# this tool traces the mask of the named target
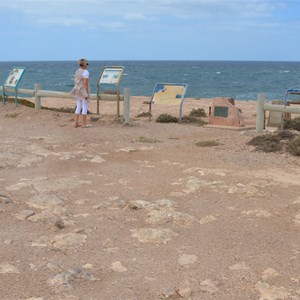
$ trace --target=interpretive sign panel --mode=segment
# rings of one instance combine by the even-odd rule
[[[9,87],[11,87],[16,88],[22,77],[25,71],[25,68],[14,68],[10,71],[9,75],[4,84],[4,86]]]
[[[152,102],[156,104],[176,104],[181,103],[185,96],[187,88],[187,84],[157,84],[154,90],[152,98]]]
[[[117,67],[111,68],[113,67],[108,67],[103,69],[100,79],[98,83],[99,84],[119,84],[122,78],[123,72],[124,71],[123,67]]]

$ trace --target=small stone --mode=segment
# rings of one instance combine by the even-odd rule
[[[25,220],[30,217],[36,214],[35,213],[35,212],[31,210],[24,210],[16,214],[16,218],[19,220]]]
[[[55,226],[60,229],[66,228],[65,227],[64,221],[60,218],[55,222]]]
[[[48,238],[48,237],[45,236],[41,236],[41,237],[34,241],[33,240],[31,246],[34,247],[46,247],[50,246],[50,242]]]
[[[198,258],[198,257],[194,255],[183,254],[181,255],[180,256],[178,260],[179,265],[182,266],[187,266],[191,264],[195,264],[197,262]]]
[[[182,289],[178,289],[177,293],[182,297],[186,299],[188,299],[192,294],[192,289],[190,288],[180,288]]]
[[[127,268],[123,266],[121,262],[119,261],[115,261],[117,262],[113,262],[111,266],[111,269],[116,272],[122,273],[127,271]]]
[[[130,230],[133,234],[132,233],[132,237],[138,238],[139,241],[142,242],[165,243],[169,241],[174,237],[178,236],[178,234],[173,231],[169,229],[164,229],[144,228],[139,228],[141,229],[136,229]]]
[[[67,234],[63,234],[55,236],[53,240],[52,239],[52,243],[55,248],[64,249],[72,249],[82,245],[86,242],[87,235],[80,234],[76,233],[71,233]]]
[[[86,264],[82,267],[85,269],[92,269],[93,267],[93,265],[91,264]]]
[[[1,200],[6,204],[12,204],[13,202],[11,198],[6,195],[2,194],[0,194],[0,200]]]
[[[180,298],[180,296],[177,292],[177,290],[173,287],[169,288],[164,288],[162,292],[162,296],[166,298],[167,299],[176,299]]]
[[[200,283],[200,289],[203,291],[213,294],[217,292],[218,290],[218,286],[220,285],[219,281],[210,279],[206,279]]]
[[[265,270],[262,275],[262,279],[265,280],[269,279],[270,278],[278,276],[279,274],[276,270],[272,268],[269,268]]]
[[[11,245],[13,241],[11,240],[4,240],[4,244],[9,245]]]
[[[244,270],[248,270],[250,269],[243,261],[242,263],[238,263],[229,267],[230,270],[236,270],[234,271]]]
[[[150,202],[143,200],[131,200],[133,201],[129,201],[128,206],[129,209],[136,210],[148,208],[146,207],[150,205]]]

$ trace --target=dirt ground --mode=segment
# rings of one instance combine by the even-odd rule
[[[241,131],[207,128],[185,124],[159,124],[144,118],[134,118],[139,113],[148,111],[143,98],[133,100],[131,127],[114,121],[115,103],[102,103],[100,119],[94,120],[92,128],[73,128],[73,114],[33,109],[8,103],[0,108],[0,299],[49,299],[150,300],[163,299],[220,300],[275,299],[300,299],[300,159],[287,154],[259,153],[245,143],[257,134],[253,130]],[[237,104],[242,110],[249,125],[255,121],[255,103],[243,102]],[[217,141],[219,145],[212,147],[200,147],[195,144],[202,141]],[[188,111],[200,103],[191,100],[186,103],[184,111]],[[204,101],[200,105],[207,110],[210,102]],[[168,109],[176,114],[178,108],[172,107]],[[154,115],[162,112],[154,106]]]

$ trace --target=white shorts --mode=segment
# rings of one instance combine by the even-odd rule
[[[82,113],[84,115],[86,115],[88,111],[88,108],[89,100],[83,99],[79,100],[77,100],[77,105],[75,113],[76,114],[80,115],[78,114]]]

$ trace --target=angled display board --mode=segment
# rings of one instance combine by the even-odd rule
[[[17,107],[18,102],[17,101],[17,89],[19,84],[26,69],[27,68],[22,68],[16,67],[11,70],[3,86],[3,91],[2,100],[4,105],[6,100],[5,89],[5,87],[14,89],[15,99],[15,103]]]
[[[187,89],[188,85],[186,84],[181,84],[163,83],[159,83],[155,86],[151,100],[149,104],[150,105],[149,109],[151,115],[151,108],[153,103],[158,104],[178,104],[180,107],[179,116],[179,120],[181,120],[182,116],[182,108]]]

